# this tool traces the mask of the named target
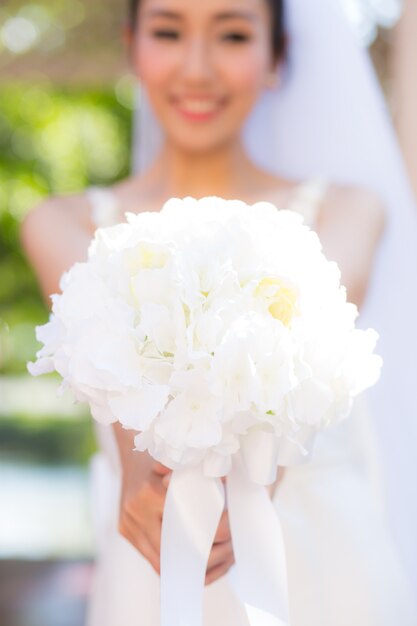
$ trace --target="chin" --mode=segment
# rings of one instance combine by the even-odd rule
[[[171,145],[180,151],[198,156],[201,156],[222,150],[225,146],[234,144],[240,137],[240,129],[236,129],[236,133],[232,133],[230,127],[227,132],[209,128],[203,132],[196,130],[192,131],[188,130],[181,133],[177,132],[171,134],[170,141]]]

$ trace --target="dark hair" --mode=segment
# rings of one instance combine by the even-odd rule
[[[270,9],[272,18],[271,23],[272,47],[274,59],[279,59],[285,56],[286,50],[285,18],[284,9],[284,0],[266,0]],[[132,30],[136,24],[140,0],[129,0],[129,20]]]

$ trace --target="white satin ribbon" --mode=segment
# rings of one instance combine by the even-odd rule
[[[171,477],[164,508],[161,542],[161,626],[203,626],[203,598],[205,577],[208,559],[217,529],[224,507],[224,488],[220,479],[206,477],[199,468],[185,468],[174,471]]]
[[[235,573],[236,592],[246,609],[250,626],[290,626],[286,560],[281,525],[276,511],[264,486],[272,483],[275,478],[278,460],[285,458],[285,464],[298,464],[307,458],[298,446],[277,446],[276,435],[258,431],[250,435],[242,446],[240,453],[233,458],[233,466],[226,478],[227,502],[234,553],[236,562]],[[224,487],[220,479],[205,476],[202,468],[180,468],[173,472],[167,494],[163,518],[161,549],[161,626],[202,626],[204,582],[208,558],[225,503]],[[306,442],[312,435],[308,428],[305,433]]]
[[[278,516],[265,487],[250,481],[248,475],[239,459],[235,459],[232,470],[227,477],[227,497],[230,526],[236,565],[236,591],[246,609],[250,626],[289,626],[289,614],[286,560],[282,532]]]

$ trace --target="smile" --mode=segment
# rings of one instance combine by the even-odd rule
[[[217,115],[222,109],[225,103],[218,101],[220,100],[197,98],[184,98],[173,101],[177,110],[182,116],[193,120],[206,121],[211,119]]]

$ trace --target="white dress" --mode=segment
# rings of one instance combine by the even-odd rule
[[[379,482],[377,454],[373,444],[372,423],[363,398],[359,398],[349,420],[317,436],[312,460],[309,464],[287,469],[274,497],[274,503],[282,522],[287,562],[291,626],[417,626],[417,610],[395,551],[386,524]],[[92,461],[92,493],[97,539],[97,566],[86,626],[159,626],[159,578],[148,563],[118,532],[120,469],[116,445],[111,428],[99,426],[98,434],[101,451]],[[247,626],[245,614],[226,576],[205,589],[205,626]],[[302,212],[307,222],[313,224],[326,187],[310,180],[299,187],[289,208]],[[111,192],[103,189],[90,188],[89,193],[93,218],[97,225],[107,226],[120,219],[121,212]]]

